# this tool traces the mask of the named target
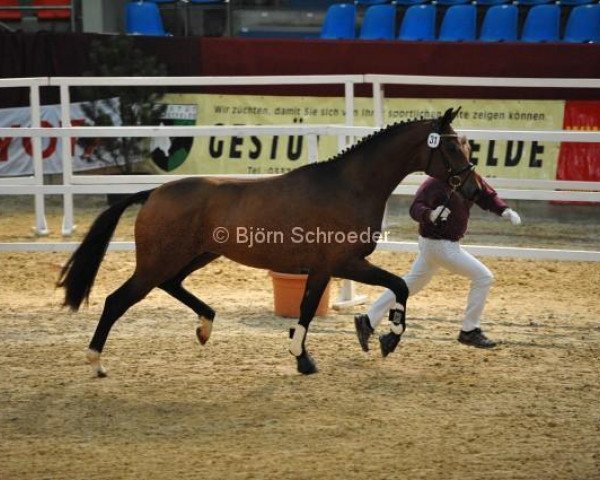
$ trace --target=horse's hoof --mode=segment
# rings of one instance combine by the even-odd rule
[[[398,335],[392,332],[386,334],[379,337],[381,352],[384,358],[394,351],[399,343],[402,335]]]
[[[209,339],[212,331],[213,321],[210,320],[204,317],[200,317],[200,325],[196,329],[196,335],[198,340],[201,345],[205,345]]]
[[[107,376],[107,372],[104,366],[100,362],[100,353],[94,350],[89,349],[86,355],[86,358],[89,364],[91,365],[94,375],[99,378],[104,378]]]
[[[371,327],[368,315],[361,314],[363,315],[355,315],[354,319],[355,327],[356,332],[359,343],[361,347],[364,352],[369,352],[369,339],[375,330]]]
[[[311,356],[307,352],[303,352],[300,356],[296,357],[297,363],[297,368],[298,372],[302,374],[307,375],[313,374],[319,372],[314,361]]]

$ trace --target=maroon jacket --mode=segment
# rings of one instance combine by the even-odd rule
[[[429,217],[432,210],[446,202],[452,190],[446,183],[431,177],[424,181],[416,193],[415,198],[410,208],[410,216],[419,223],[419,234],[423,237],[434,239],[442,239],[454,241],[460,240],[466,232],[471,208],[474,202],[467,200],[457,193],[452,194],[447,207],[451,212],[446,221],[439,221],[434,226]],[[509,206],[498,196],[496,191],[482,178],[478,177],[482,187],[482,191],[475,202],[481,208],[499,215]]]

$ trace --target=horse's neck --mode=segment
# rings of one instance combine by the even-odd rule
[[[363,188],[365,193],[375,199],[385,202],[406,176],[423,168],[419,158],[420,147],[423,143],[424,134],[422,126],[416,125],[408,128],[397,134],[389,133],[389,138],[380,138],[375,148],[366,148],[357,152],[349,159],[345,166],[347,174],[359,185]]]

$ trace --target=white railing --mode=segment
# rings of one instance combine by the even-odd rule
[[[72,77],[50,78],[49,85],[60,87],[60,98],[61,118],[63,127],[71,127],[70,108],[70,88],[86,86],[182,86],[223,86],[294,85],[339,85],[344,87],[345,109],[345,125],[352,125],[354,118],[354,84],[363,82],[363,75],[311,75],[309,76],[249,76],[227,77],[97,77]],[[69,185],[73,183],[72,162],[69,148],[71,135],[62,136],[63,168],[63,183]],[[64,197],[64,205],[63,234],[69,235],[74,227],[72,194],[66,193]],[[168,136],[166,131],[155,130],[152,135],[142,134],[134,136]],[[316,146],[316,138],[308,140],[309,145]],[[205,135],[214,135],[207,131]],[[179,132],[176,136],[180,136],[184,132]],[[133,130],[129,134],[134,137]],[[199,136],[205,134],[198,131]],[[110,131],[106,136],[111,136]]]
[[[34,171],[32,176],[16,178],[0,178],[0,194],[4,193],[3,186],[9,184],[15,184],[20,186],[33,185],[40,187],[40,191],[34,193],[34,203],[36,223],[35,230],[38,234],[43,235],[48,233],[45,215],[45,204],[43,188],[44,183],[42,159],[41,136],[34,136],[32,139],[32,154]],[[29,88],[30,116],[30,120],[32,128],[40,128],[41,122],[40,87],[48,85],[49,78],[22,78],[18,79],[0,79],[0,88]]]
[[[377,128],[352,126],[354,106],[354,87],[356,83],[369,82],[373,84],[374,104],[383,109],[383,84],[388,83],[443,85],[536,86],[600,88],[600,80],[588,79],[576,80],[554,79],[490,79],[454,77],[425,77],[374,75],[343,75],[335,76],[205,77],[107,78],[52,78],[0,80],[0,87],[30,87],[32,128],[0,128],[0,137],[33,137],[34,176],[25,178],[13,179],[0,179],[0,194],[30,194],[36,197],[36,231],[40,234],[47,232],[44,211],[44,195],[59,194],[63,196],[64,210],[62,233],[69,236],[74,228],[73,213],[73,194],[112,193],[129,193],[156,186],[180,177],[174,175],[112,176],[94,175],[73,175],[69,145],[72,137],[108,137],[121,136],[140,137],[241,136],[264,135],[303,135],[307,137],[309,162],[318,160],[316,135],[337,135],[339,148],[346,147],[346,138],[363,136],[373,132]],[[339,84],[344,87],[345,107],[345,125],[222,126],[134,127],[72,127],[70,116],[70,86],[130,85],[145,86],[162,85],[179,86],[252,85],[283,85]],[[501,196],[508,199],[590,201],[600,202],[600,182],[582,182],[538,180],[491,179]],[[533,140],[580,142],[600,142],[600,132],[561,131],[462,130],[470,139]],[[491,255],[600,261],[600,252],[470,246],[466,248],[483,255]],[[44,185],[41,158],[41,137],[58,137],[63,143],[63,182],[59,185]],[[61,95],[62,128],[40,128],[39,86],[59,86]],[[73,243],[0,244],[0,250],[15,249],[70,249]],[[420,175],[411,175],[395,190],[394,194],[413,194],[424,177]],[[416,244],[412,242],[386,242],[379,245],[383,249],[398,251],[416,251]],[[112,248],[133,248],[115,243]]]
[[[548,79],[538,78],[480,77],[434,76],[396,75],[380,74],[365,74],[364,82],[372,84],[372,92],[375,124],[379,126],[384,125],[384,90],[386,84],[399,85],[418,85],[439,86],[472,87],[515,88],[559,88],[574,89],[579,88],[600,89],[600,79],[584,79],[552,78]]]

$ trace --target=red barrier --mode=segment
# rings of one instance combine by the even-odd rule
[[[600,143],[578,143],[562,142],[560,149],[557,170],[557,180],[563,180],[596,181],[600,181]],[[570,130],[600,130],[600,101],[566,101],[563,128]]]
[[[562,142],[560,148],[556,178],[560,180],[587,181],[600,181],[600,143],[582,143]],[[564,130],[600,130],[600,101],[574,101],[566,101],[563,125]],[[551,202],[557,204],[593,205],[598,202]]]

